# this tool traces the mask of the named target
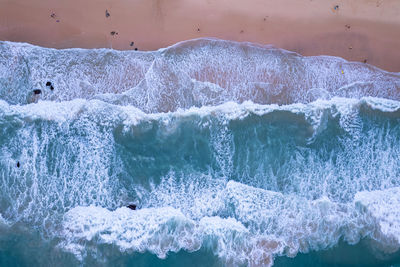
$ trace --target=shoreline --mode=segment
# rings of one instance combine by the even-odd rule
[[[60,48],[111,48],[119,50],[155,50],[170,46],[181,41],[205,37],[273,46],[298,53],[305,56],[329,55],[341,57],[349,61],[365,62],[391,72],[400,72],[400,54],[397,49],[400,45],[400,2],[393,0],[340,0],[336,1],[294,0],[250,0],[245,3],[239,0],[201,0],[194,2],[190,0],[173,0],[166,2],[162,0],[144,0],[111,2],[111,0],[100,0],[95,3],[82,3],[77,0],[58,2],[51,0],[34,0],[27,2],[23,0],[0,0],[0,40],[29,43],[45,47]]]

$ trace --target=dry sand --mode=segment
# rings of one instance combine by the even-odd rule
[[[59,48],[80,47],[89,48],[110,47],[123,50],[138,48],[140,50],[154,50],[184,40],[201,37],[215,37],[223,39],[270,44],[282,48],[298,52],[304,55],[330,55],[339,56],[354,61],[364,61],[390,71],[400,72],[400,0],[214,0],[67,0],[0,0],[0,40],[27,42],[42,46]],[[106,9],[110,16],[106,17]]]

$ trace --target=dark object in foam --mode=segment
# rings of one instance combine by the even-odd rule
[[[132,210],[136,210],[137,206],[134,204],[130,204],[127,206],[126,207]]]

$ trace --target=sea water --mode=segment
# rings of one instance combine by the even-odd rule
[[[153,52],[119,51],[104,49],[48,49],[20,43],[0,42],[0,266],[363,266],[400,266],[400,74],[386,72],[370,65],[327,56],[307,57],[273,47],[211,39],[196,39]],[[130,204],[137,204],[137,211],[126,208]],[[42,90],[40,94],[33,94],[34,89]]]

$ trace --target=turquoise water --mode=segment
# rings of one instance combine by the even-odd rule
[[[275,48],[208,39],[198,39],[153,52],[121,52],[110,50],[56,50],[9,42],[0,42],[0,254],[1,266],[300,266],[394,266],[400,264],[400,96],[400,75],[383,71],[367,64],[353,63],[331,57],[307,57]],[[127,204],[137,204],[137,211],[126,208]],[[40,89],[42,94],[34,95],[32,89]],[[45,85],[48,80],[52,82],[54,90]]]

